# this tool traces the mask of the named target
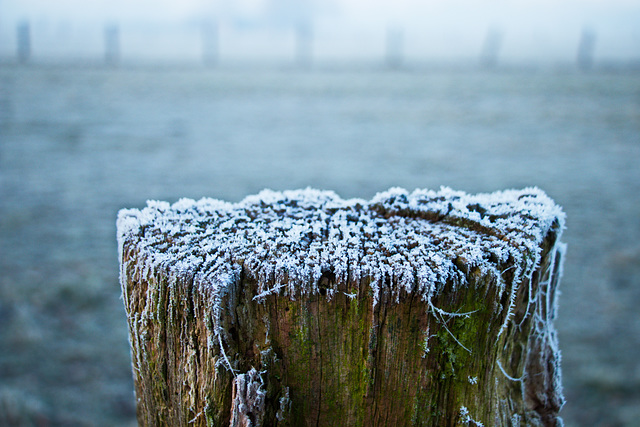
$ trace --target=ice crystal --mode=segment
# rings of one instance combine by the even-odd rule
[[[467,425],[473,425],[479,427],[484,427],[483,423],[480,422],[473,419],[470,415],[469,410],[465,406],[461,406],[459,413],[461,422]]]

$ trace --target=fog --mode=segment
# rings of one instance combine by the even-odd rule
[[[568,426],[636,426],[640,417],[640,315],[640,202],[640,1],[617,0],[488,0],[479,5],[471,0],[97,0],[0,0],[0,425],[137,425],[128,331],[119,285],[115,222],[118,209],[144,206],[146,200],[212,197],[235,202],[264,188],[280,190],[310,187],[336,191],[341,196],[367,198],[390,187],[438,189],[442,185],[472,193],[539,186],[567,212],[567,228],[562,240],[568,244],[557,322],[567,403],[561,413]]]
[[[262,0],[220,1],[190,0],[83,1],[0,0],[0,57],[7,62],[17,57],[19,25],[28,24],[30,39],[30,57],[33,61],[70,60],[101,61],[105,56],[105,46],[109,45],[106,28],[116,28],[119,57],[123,62],[153,61],[200,62],[208,55],[220,62],[257,61],[288,62],[300,55],[301,34],[307,34],[307,57],[317,63],[336,61],[378,61],[394,54],[406,63],[474,61],[487,53],[487,43],[492,41],[495,59],[501,64],[529,64],[574,63],[586,32],[592,36],[591,53],[596,63],[636,63],[640,57],[640,3],[626,0],[608,1],[492,0],[479,4],[470,0],[445,1],[335,0],[326,1]]]

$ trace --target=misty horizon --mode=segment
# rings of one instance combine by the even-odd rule
[[[569,2],[555,4],[540,0],[507,5],[497,0],[480,7],[463,0],[448,6],[440,2],[421,4],[406,0],[393,7],[381,0],[369,4],[356,0],[333,1],[321,6],[311,1],[296,3],[289,0],[246,0],[235,3],[192,0],[184,2],[161,1],[156,8],[149,2],[97,2],[90,8],[77,7],[77,1],[68,0],[52,5],[35,0],[24,2],[0,1],[0,59],[5,62],[20,58],[20,26],[27,26],[29,58],[34,63],[61,60],[102,61],[116,50],[118,61],[124,63],[148,62],[227,63],[258,62],[291,63],[303,57],[313,64],[351,62],[374,63],[391,61],[397,66],[427,63],[461,63],[468,62],[498,65],[636,63],[640,61],[640,31],[635,24],[640,21],[640,7],[624,1],[609,3],[594,0],[580,4]]]

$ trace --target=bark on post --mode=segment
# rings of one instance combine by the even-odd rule
[[[210,199],[182,200],[174,204],[151,201],[145,209],[120,211],[118,221],[122,292],[128,318],[139,424],[143,425],[248,426],[347,425],[351,426],[560,425],[558,414],[563,403],[557,342],[553,325],[556,291],[565,247],[559,242],[565,215],[542,191],[532,188],[472,196],[445,188],[438,191],[392,189],[369,200],[342,200],[333,193],[311,190],[280,192],[265,191],[235,204]]]

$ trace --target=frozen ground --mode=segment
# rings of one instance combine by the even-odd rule
[[[640,73],[612,72],[529,71],[484,73],[470,71],[402,73],[366,72],[310,72],[152,69],[28,68],[5,66],[0,71],[0,425],[9,418],[50,422],[54,425],[118,425],[136,422],[125,319],[119,295],[115,221],[118,208],[144,206],[146,199],[174,201],[182,197],[212,197],[237,201],[266,187],[279,190],[311,186],[335,191],[342,196],[367,198],[392,186],[436,189],[443,185],[473,193],[538,185],[567,212],[567,229],[562,239],[568,244],[558,321],[567,402],[563,414],[567,425],[634,426],[640,418],[640,317],[637,313],[640,292]]]

